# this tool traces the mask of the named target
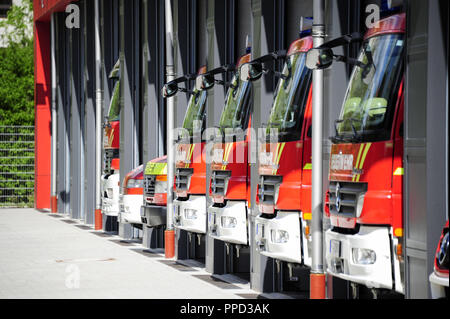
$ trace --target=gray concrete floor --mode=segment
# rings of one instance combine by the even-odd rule
[[[63,216],[42,212],[32,209],[0,209],[0,298],[159,298],[204,299],[254,297],[256,293],[247,288],[210,280],[210,276],[202,268],[177,266],[166,260],[163,255],[142,253],[143,247],[138,243],[123,242],[118,236],[100,236],[97,232]]]

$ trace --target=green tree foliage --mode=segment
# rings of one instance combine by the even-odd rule
[[[8,13],[7,18],[0,22],[0,39],[2,44],[8,46],[0,48],[0,207],[11,206],[33,206],[34,198],[33,192],[34,184],[34,61],[32,30],[32,0],[23,0],[21,5],[14,5]]]
[[[31,0],[24,0],[22,5],[14,5],[8,13],[8,18],[0,22],[0,27],[5,31],[0,33],[1,40],[9,46],[0,49],[0,125],[34,125],[34,86],[33,43],[31,28],[32,28],[32,4]]]

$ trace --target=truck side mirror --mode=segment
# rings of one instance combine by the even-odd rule
[[[112,69],[109,75],[109,79],[119,79],[120,77],[120,59],[118,59]]]
[[[314,70],[318,70],[327,68],[332,64],[334,55],[332,50],[328,48],[312,48],[314,49],[310,49],[307,53],[306,60],[306,65],[309,69]]]
[[[253,81],[257,80],[262,77],[263,72],[263,68],[261,63],[246,63],[241,66],[240,71],[240,77],[241,81]]]
[[[212,74],[205,74],[197,76],[195,85],[197,90],[207,90],[213,87],[215,83],[214,75]]]
[[[164,98],[167,98],[172,96],[176,94],[178,90],[178,88],[177,83],[176,83],[171,82],[167,83],[163,86],[162,91],[161,93]]]

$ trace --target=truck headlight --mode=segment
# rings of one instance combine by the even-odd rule
[[[156,181],[155,184],[155,193],[161,194],[162,193],[167,193],[167,182],[163,181]]]
[[[361,264],[365,265],[374,264],[376,260],[376,255],[375,251],[369,249],[359,248],[353,248],[352,251],[353,258],[353,262],[356,264]]]
[[[197,219],[197,210],[193,209],[184,209],[185,218],[188,219],[192,219],[190,220]]]
[[[358,219],[361,215],[364,203],[364,198],[365,194],[360,194],[357,199],[356,216]]]
[[[289,238],[289,235],[287,231],[281,230],[271,230],[271,239],[273,243],[277,243],[277,244],[281,243],[285,243],[288,242]]]
[[[221,219],[221,223],[223,228],[235,228],[237,224],[237,222],[236,218],[227,216],[222,216]]]
[[[129,178],[128,183],[126,186],[126,188],[143,188],[143,179],[130,179]]]

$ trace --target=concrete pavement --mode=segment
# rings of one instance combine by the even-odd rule
[[[201,268],[183,266],[164,259],[164,255],[147,252],[138,242],[127,242],[116,236],[109,236],[62,216],[30,209],[0,209],[0,298],[159,298],[203,299],[255,297],[255,292],[245,287],[212,280],[210,276]]]

